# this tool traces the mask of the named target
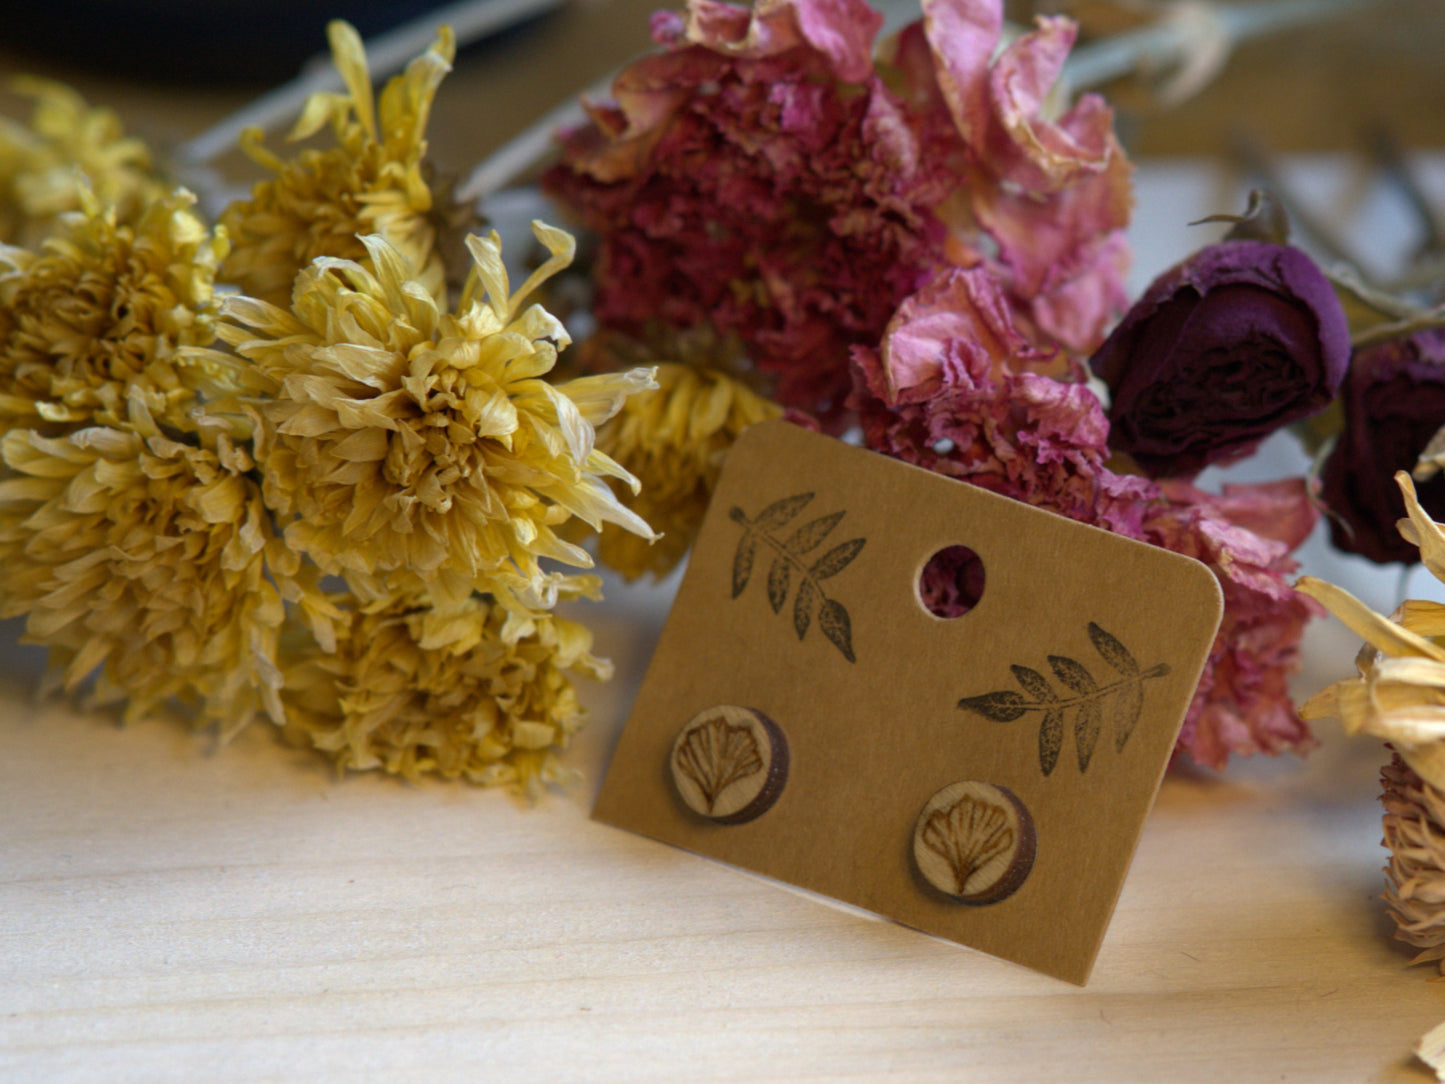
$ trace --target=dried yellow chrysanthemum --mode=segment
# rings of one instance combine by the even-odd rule
[[[238,285],[246,294],[283,306],[290,300],[294,277],[315,258],[325,256],[365,261],[367,254],[357,236],[379,234],[402,251],[418,270],[417,278],[431,295],[440,298],[445,290],[445,270],[432,217],[434,197],[424,170],[425,132],[433,97],[455,54],[452,30],[443,26],[430,49],[389,82],[375,103],[361,38],[349,24],[335,20],[327,28],[335,65],[346,83],[346,94],[314,94],[289,137],[293,140],[308,138],[330,121],[337,145],[326,150],[309,149],[286,161],[264,148],[260,130],[249,130],[242,138],[242,149],[276,176],[256,185],[249,200],[237,202],[224,211],[221,221],[230,234],[233,248],[221,271],[221,280]]]
[[[653,386],[648,369],[553,384],[544,379],[569,337],[541,306],[523,304],[537,284],[571,261],[572,237],[536,222],[534,231],[553,256],[512,294],[497,239],[468,238],[474,264],[455,314],[444,311],[415,277],[403,253],[379,237],[364,238],[372,271],[353,261],[320,258],[298,277],[292,312],[249,298],[229,298],[219,333],[273,385],[256,406],[264,423],[256,438],[267,503],[283,520],[288,541],[330,574],[342,574],[373,598],[415,589],[418,580],[443,608],[496,580],[549,606],[553,579],[539,567],[539,557],[584,567],[592,563],[584,550],[558,537],[555,528],[575,517],[597,530],[607,520],[647,538],[651,529],[615,498],[604,477],[636,482],[594,445],[594,427],[615,414],[628,394]]]
[[[190,209],[195,198],[183,189],[155,200],[132,225],[118,225],[115,209],[102,206],[83,186],[78,193],[81,207],[38,252],[0,246],[0,430],[20,425],[118,424],[131,388],[143,389],[149,412],[172,428],[190,428],[187,414],[199,389],[215,392],[226,376],[214,365],[183,358],[184,350],[213,343],[219,303],[212,290],[216,268],[226,249],[224,235],[211,236]]]
[[[1392,852],[1385,899],[1397,923],[1397,937],[1424,950],[1413,962],[1439,962],[1445,974],[1445,645],[1445,604],[1409,599],[1387,620],[1346,592],[1312,577],[1303,577],[1297,589],[1319,601],[1367,642],[1356,661],[1360,676],[1333,683],[1300,708],[1305,719],[1337,716],[1350,733],[1366,733],[1392,743],[1397,756],[1384,770],[1385,842]],[[1423,565],[1445,583],[1445,529],[1430,519],[1418,502],[1410,476],[1400,471],[1396,475],[1409,517],[1399,522],[1400,533],[1419,548]]]
[[[143,716],[171,697],[200,705],[203,720],[234,730],[262,711],[280,722],[280,675],[274,656],[284,614],[282,590],[297,598],[295,557],[272,533],[250,456],[221,432],[207,448],[180,443],[161,433],[137,392],[129,404],[130,429],[91,427],[52,439],[29,429],[12,429],[0,442],[0,454],[12,475],[0,483],[0,617],[26,616],[27,639],[50,648],[52,668],[71,689],[98,669],[96,696],[102,703],[128,699],[127,718]]]
[[[336,653],[310,652],[287,670],[285,696],[290,737],[332,755],[343,770],[382,770],[412,778],[429,773],[485,784],[519,784],[531,787],[565,778],[556,758],[584,717],[568,674],[610,677],[610,665],[591,656],[592,634],[582,625],[547,613],[522,618],[478,597],[443,615],[429,609],[398,606],[378,612],[357,612]]]
[[[35,100],[35,109],[29,126],[0,117],[0,242],[34,247],[54,232],[62,214],[81,209],[81,190],[88,188],[102,206],[114,208],[117,222],[135,222],[150,203],[166,195],[166,188],[154,173],[150,154],[141,140],[124,136],[118,118],[109,109],[91,109],[77,93],[65,85],[36,78],[21,78],[15,82],[16,91]]]
[[[724,372],[672,361],[656,366],[657,389],[630,397],[619,413],[598,430],[597,446],[639,479],[640,489],[633,495],[618,492],[625,503],[662,534],[655,546],[610,526],[604,529],[599,542],[599,559],[631,580],[648,572],[659,577],[671,570],[692,546],[716,483],[724,455],[744,428],[782,415],[782,408]]]

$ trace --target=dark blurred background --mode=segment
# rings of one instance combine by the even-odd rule
[[[25,70],[70,81],[93,102],[109,104],[121,114],[128,128],[160,146],[184,139],[296,72],[304,59],[325,49],[325,20],[343,14],[368,35],[435,5],[425,0],[287,0],[6,0],[0,31],[0,83]],[[1381,0],[1347,16],[1242,45],[1216,80],[1198,98],[1162,113],[1144,106],[1121,119],[1121,129],[1135,155],[1217,155],[1241,132],[1278,152],[1353,150],[1368,127],[1385,122],[1406,147],[1445,148],[1445,4],[1440,0]],[[433,152],[443,169],[464,170],[491,148],[648,45],[647,18],[658,0],[570,0],[566,6],[487,44],[467,50],[442,88],[431,125]],[[1071,5],[1036,1],[1010,4],[1013,14]],[[24,105],[0,90],[0,111],[24,116]],[[1140,101],[1120,88],[1119,101]]]

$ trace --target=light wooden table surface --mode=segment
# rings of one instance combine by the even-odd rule
[[[319,759],[281,747],[259,728],[220,751],[164,719],[122,730],[99,718],[26,700],[33,654],[7,649],[0,719],[0,1078],[17,1081],[318,1079],[641,1080],[860,1079],[978,1081],[1406,1081],[1430,1079],[1408,1054],[1417,1037],[1445,1017],[1445,990],[1390,940],[1381,907],[1377,746],[1344,742],[1329,730],[1312,758],[1242,763],[1226,775],[1178,774],[1166,780],[1088,987],[1075,987],[590,821],[586,813],[663,613],[665,594],[619,591],[594,620],[626,678],[588,693],[596,717],[573,751],[587,782],[529,808],[503,793],[358,776],[338,782]],[[1350,654],[1349,638],[1321,625],[1315,658],[1333,665]]]
[[[590,821],[587,814],[668,604],[667,591],[612,588],[609,604],[588,613],[620,679],[586,691],[594,716],[570,757],[586,781],[531,808],[502,793],[368,777],[337,780],[318,758],[282,747],[258,727],[223,750],[164,718],[122,730],[105,718],[29,698],[40,664],[6,626],[0,638],[0,1079],[129,1081],[290,1079],[575,1080],[932,1079],[950,1081],[1418,1081],[1432,1078],[1408,1051],[1445,1013],[1445,986],[1407,965],[1383,912],[1376,745],[1346,743],[1329,724],[1313,757],[1237,763],[1225,774],[1175,774],[1166,780],[1088,987],[1081,989]],[[489,146],[540,107],[518,89],[541,62],[582,85],[632,43],[635,0],[620,5],[576,4],[551,33],[554,50],[525,39],[485,74],[459,69],[457,79],[492,96],[462,103],[444,89],[435,146],[460,170],[463,139]],[[1180,224],[1220,206],[1220,188],[1192,167],[1166,167],[1142,178],[1138,233],[1149,267],[1202,240]],[[133,127],[183,138],[240,101],[231,93],[188,98],[88,81],[94,99],[115,101]],[[1297,685],[1306,694],[1347,671],[1355,643],[1324,623],[1311,634],[1311,665]]]

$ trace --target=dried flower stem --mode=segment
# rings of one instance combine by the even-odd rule
[[[1431,309],[1418,312],[1406,318],[1373,326],[1352,337],[1352,345],[1357,349],[1375,345],[1389,340],[1407,337],[1417,332],[1445,327],[1445,304]]]

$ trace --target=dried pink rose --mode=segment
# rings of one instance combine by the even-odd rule
[[[1288,696],[1288,680],[1298,663],[1300,634],[1315,606],[1288,585],[1296,564],[1287,556],[1311,532],[1316,516],[1300,479],[1259,486],[1230,486],[1216,496],[1181,483],[1156,483],[1137,476],[1116,474],[1106,467],[1108,424],[1099,402],[1074,371],[1058,369],[1058,358],[1029,345],[1012,321],[1002,288],[986,269],[948,271],[901,307],[879,351],[857,348],[853,356],[857,382],[852,403],[859,412],[868,447],[948,476],[1201,560],[1217,574],[1225,597],[1225,616],[1181,735],[1179,750],[1205,766],[1221,767],[1230,755],[1307,749],[1313,743]],[[968,608],[967,566],[925,583],[925,604],[940,614]]]

